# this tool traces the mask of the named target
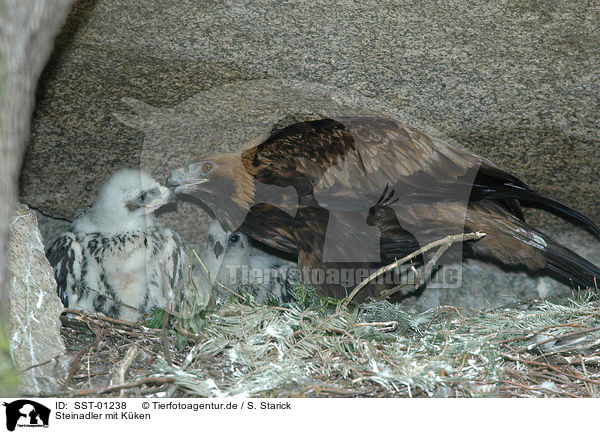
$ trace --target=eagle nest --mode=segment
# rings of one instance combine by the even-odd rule
[[[402,305],[383,301],[356,305],[345,304],[319,297],[311,287],[300,285],[294,289],[295,302],[283,305],[258,305],[250,298],[232,298],[219,305],[201,302],[181,316],[158,311],[143,323],[132,323],[69,310],[64,318],[63,335],[74,356],[69,378],[63,379],[63,396],[250,397],[381,397],[572,396],[600,396],[600,298],[596,292],[581,292],[569,298],[539,300],[487,311],[463,310],[445,305],[419,314],[408,313]]]

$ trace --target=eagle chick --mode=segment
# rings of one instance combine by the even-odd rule
[[[159,223],[154,214],[155,210],[174,200],[174,195],[165,187],[160,185],[146,172],[136,169],[122,169],[111,176],[101,188],[94,204],[77,215],[69,230],[61,235],[48,249],[47,256],[54,270],[59,295],[66,307],[91,312],[99,312],[118,319],[134,321],[153,308],[165,306],[164,287],[174,288],[182,277],[185,255],[179,235]]]
[[[205,247],[201,256],[202,262],[210,274],[212,282],[217,281],[228,288],[234,290],[241,288],[253,295],[257,303],[265,304],[272,300],[282,303],[292,301],[288,290],[299,281],[295,272],[297,267],[295,263],[277,256],[269,254],[258,247],[243,233],[226,231],[216,219],[209,225]],[[231,295],[214,283],[211,288],[220,295]]]

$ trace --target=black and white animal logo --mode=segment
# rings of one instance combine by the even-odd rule
[[[6,427],[8,431],[14,431],[17,426],[24,427],[48,427],[51,410],[43,405],[31,400],[21,399],[23,400],[17,400],[10,403],[4,403],[6,416]]]
[[[149,312],[152,308],[165,306],[164,286],[174,288],[182,277],[185,260],[185,255],[179,235],[170,229],[161,226],[154,214],[157,209],[174,200],[174,195],[165,187],[160,185],[146,172],[136,169],[123,169],[113,175],[101,188],[96,202],[77,216],[70,229],[59,237],[47,251],[47,256],[54,269],[59,295],[66,307],[92,312],[99,312],[115,318],[131,321],[137,320],[143,312]]]

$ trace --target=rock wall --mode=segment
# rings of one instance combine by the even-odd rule
[[[545,193],[576,206],[596,220],[600,220],[600,204],[596,199],[600,156],[596,151],[600,137],[597,126],[600,62],[598,57],[600,5],[592,1],[502,1],[485,3],[424,1],[336,1],[286,2],[263,0],[250,2],[220,1],[199,4],[189,0],[143,0],[136,2],[84,0],[77,3],[58,42],[58,48],[42,77],[31,143],[22,175],[22,199],[53,217],[72,219],[74,210],[90,203],[97,186],[118,167],[138,164],[148,137],[144,128],[122,124],[112,113],[128,113],[127,98],[133,98],[176,116],[185,105],[189,130],[173,124],[174,138],[161,142],[166,151],[182,139],[195,145],[194,152],[202,153],[220,146],[233,147],[256,131],[254,98],[218,98],[233,87],[243,94],[244,84],[266,79],[308,83],[305,97],[290,106],[285,87],[266,89],[261,107],[264,118],[290,115],[289,110],[304,111],[313,85],[337,88],[329,97],[342,93],[349,98],[369,97],[395,109],[406,120],[438,130],[441,136],[457,141],[508,168]],[[160,177],[179,162],[166,160]],[[334,106],[315,99],[322,112]],[[378,111],[369,105],[363,110]]]
[[[65,354],[65,347],[60,334],[61,323],[59,318],[64,308],[58,297],[52,269],[45,255],[45,251],[37,225],[36,214],[25,205],[17,204],[9,227],[7,292],[8,290],[8,314],[6,318],[8,326],[9,343],[12,357],[16,367],[21,373],[21,381],[20,392],[29,395],[49,394],[58,390],[60,385],[57,380],[66,378],[68,371],[68,361]]]
[[[39,76],[51,52],[54,38],[63,23],[73,0],[0,0],[0,322],[4,321],[8,304],[7,297],[4,290],[5,276],[5,244],[8,232],[9,217],[13,208],[17,191],[17,181],[22,162],[22,158],[30,133],[30,122],[34,101],[34,94]],[[0,336],[0,395],[11,393],[12,375],[4,369],[11,364],[5,346],[5,336]],[[0,333],[4,335],[4,326],[0,325]]]
[[[517,174],[537,190],[575,206],[594,220],[600,221],[600,203],[597,199],[600,133],[597,123],[600,104],[599,5],[592,1],[505,0],[475,4],[464,1],[337,1],[283,2],[274,0],[197,2],[190,0],[141,0],[134,3],[117,0],[81,0],[75,5],[40,84],[32,134],[21,177],[21,199],[50,218],[71,220],[78,209],[93,202],[98,186],[119,167],[143,164],[162,180],[178,166],[200,154],[232,149],[284,119],[318,115],[383,114],[407,121],[449,141],[458,142]],[[535,210],[528,217],[553,234],[585,239],[570,246],[591,258],[598,256],[598,242],[570,226]],[[180,232],[185,241],[196,242],[204,236],[201,223],[206,218],[201,209],[182,204],[179,213],[164,214],[163,221]],[[47,242],[58,235],[59,222],[49,219],[41,227]]]

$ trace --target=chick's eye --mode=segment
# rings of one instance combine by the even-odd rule
[[[232,234],[230,237],[230,241],[233,243],[237,243],[240,239],[239,235],[237,234]]]
[[[214,241],[214,237],[211,235],[209,235],[208,240],[211,245]]]
[[[211,163],[204,163],[202,167],[202,170],[205,174],[210,172],[212,170],[213,166]]]
[[[147,193],[145,192],[143,192],[139,197],[142,202],[145,202],[147,198]]]

